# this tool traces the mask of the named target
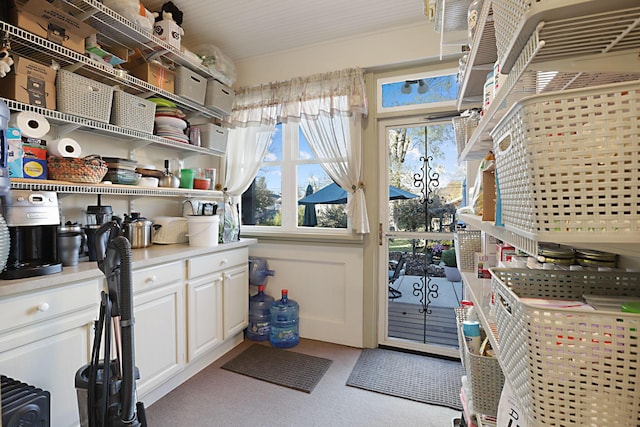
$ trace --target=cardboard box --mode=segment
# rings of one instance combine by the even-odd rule
[[[482,192],[483,204],[482,221],[495,221],[496,201],[496,190],[495,169],[491,169],[482,171]]]
[[[496,255],[497,251],[497,245],[499,241],[496,237],[484,231],[481,231],[481,250],[484,255]]]
[[[22,137],[23,159],[22,164],[24,177],[32,179],[47,179],[47,161],[46,140],[33,138]]]
[[[14,4],[10,12],[10,18],[12,24],[39,36],[78,52],[84,54],[85,50],[85,38],[96,33],[93,28],[64,11],[57,8],[45,0],[30,0],[22,6]]]
[[[496,266],[496,255],[485,255],[481,253],[475,253],[475,260],[477,275],[477,279],[491,279],[491,275],[489,269]]]
[[[56,92],[55,83],[47,82],[22,74],[16,75],[8,75],[4,78],[0,79],[0,94],[4,97],[28,104],[53,110],[56,110]]]
[[[181,44],[182,29],[175,21],[168,19],[164,19],[161,21],[159,21],[154,24],[154,34],[161,40],[178,50],[180,50]]]
[[[19,55],[12,54],[12,58],[14,63],[11,74],[25,75],[29,77],[51,83],[55,83],[56,74],[56,70],[46,65],[44,65]]]
[[[16,128],[9,128],[7,132],[7,143],[8,147],[7,158],[7,165],[10,178],[23,178],[23,153],[21,135],[21,131]]]
[[[174,72],[156,63],[136,62],[123,64],[121,65],[130,72],[134,76],[170,93],[174,93],[175,87],[175,76]]]

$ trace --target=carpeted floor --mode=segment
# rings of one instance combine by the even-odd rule
[[[453,418],[459,416],[460,412],[446,407],[425,404],[344,385],[361,353],[361,349],[310,340],[301,339],[300,344],[292,349],[297,352],[329,359],[333,362],[321,380],[310,394],[265,382],[219,368],[252,345],[252,341],[246,341],[158,401],[147,407],[148,426],[157,427],[272,427],[328,427],[451,427]]]
[[[458,410],[462,409],[460,399],[461,377],[466,374],[460,361],[455,361],[392,350],[379,349],[364,349],[347,381],[347,385],[389,395],[431,404],[444,406]]]
[[[269,347],[258,344],[254,344],[225,364],[221,368],[247,376],[304,392],[311,393],[333,362],[329,359],[298,353],[294,350]]]

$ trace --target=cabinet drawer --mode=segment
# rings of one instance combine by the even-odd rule
[[[134,293],[137,292],[162,286],[171,283],[184,280],[184,266],[183,262],[171,262],[173,263],[164,264],[147,268],[140,269],[133,272],[133,281]]]
[[[208,274],[248,262],[248,249],[246,248],[237,249],[195,257],[187,260],[187,275],[188,279]]]
[[[42,321],[98,304],[99,300],[100,284],[99,279],[93,279],[39,292],[36,292],[18,296],[4,298],[0,300],[0,333],[33,323]]]

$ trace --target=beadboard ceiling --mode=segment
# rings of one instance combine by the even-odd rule
[[[254,57],[302,47],[333,40],[415,24],[427,22],[424,12],[424,0],[225,0],[173,0],[174,4],[183,12],[184,46],[193,47],[203,43],[212,43],[233,61],[242,61]],[[159,11],[166,0],[142,0],[148,10]]]

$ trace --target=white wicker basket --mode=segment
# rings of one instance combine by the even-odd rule
[[[482,248],[481,231],[477,230],[459,230],[454,235],[454,239],[456,251],[457,263],[459,270],[465,272],[473,272],[475,269],[475,253],[480,252]]]
[[[608,425],[640,425],[640,358],[639,347],[640,315],[607,311],[593,311],[582,309],[542,308],[520,298],[539,298],[565,300],[581,300],[583,294],[609,295],[640,297],[640,274],[616,272],[556,271],[528,269],[497,269],[491,269],[493,290],[496,296],[496,321],[499,338],[499,359],[505,375],[521,405],[528,413],[530,426],[583,426],[600,427]]]
[[[458,339],[461,360],[466,370],[467,376],[470,382],[473,405],[475,412],[487,415],[495,416],[496,415],[505,379],[501,369],[497,358],[484,356],[473,354],[468,350],[462,328],[462,323],[466,318],[463,307],[455,307],[457,323]]]
[[[122,91],[116,90],[113,95],[113,102],[111,116],[111,123],[117,126],[141,131],[149,133],[153,133],[156,104],[134,95]]]
[[[57,110],[61,112],[83,117],[103,122],[108,123],[110,118],[113,93],[113,87],[92,80],[65,70],[60,69],[57,73],[56,91],[57,95]]]
[[[590,242],[617,242],[640,243],[640,171],[637,166],[640,158],[639,130],[640,102],[640,81],[635,81],[528,97],[519,102],[501,119],[492,132],[502,203],[502,219],[507,229],[539,241]]]

